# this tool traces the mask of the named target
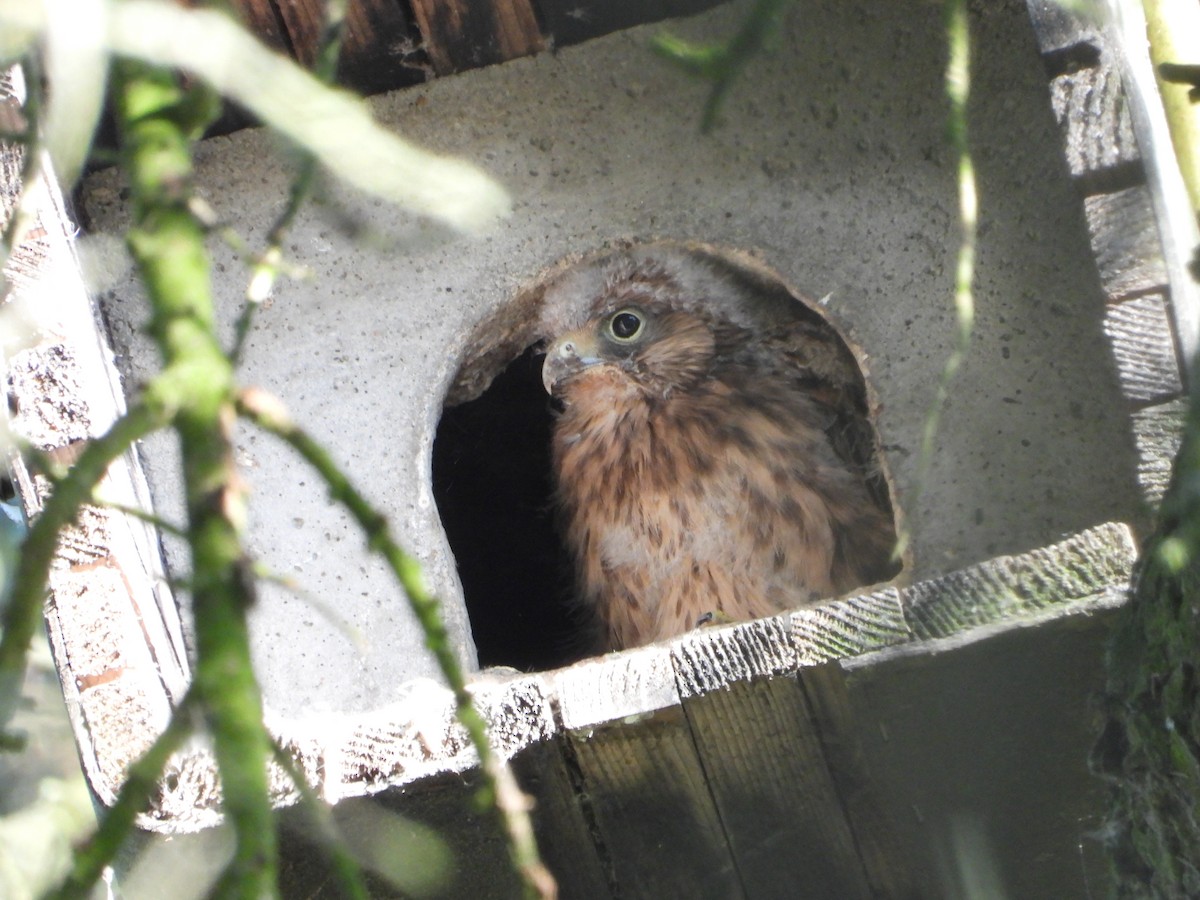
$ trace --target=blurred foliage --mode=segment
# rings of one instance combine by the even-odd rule
[[[89,441],[70,471],[57,479],[22,546],[0,641],[0,728],[9,729],[20,695],[26,654],[40,621],[42,598],[58,535],[92,496],[109,463],[147,433],[167,426],[179,432],[188,515],[185,532],[192,556],[191,588],[197,660],[192,684],[165,731],[143,757],[132,764],[117,800],[75,855],[70,875],[54,896],[83,897],[114,857],[153,793],[165,765],[201,721],[211,734],[223,785],[224,810],[234,835],[227,861],[209,893],[259,898],[276,894],[276,827],[268,794],[267,763],[274,743],[262,724],[261,697],[250,660],[246,613],[254,598],[253,565],[242,544],[247,502],[233,459],[230,431],[242,395],[233,371],[238,348],[221,348],[216,333],[206,244],[210,226],[193,194],[192,147],[219,110],[221,96],[235,100],[298,147],[307,160],[288,207],[254,268],[247,309],[265,297],[280,265],[283,235],[306,195],[314,164],[319,164],[351,185],[464,232],[484,227],[509,210],[507,193],[470,164],[425,152],[375,124],[360,99],[328,85],[256,41],[223,12],[144,0],[0,0],[0,62],[19,63],[29,75],[24,127],[7,137],[24,146],[25,178],[20,204],[9,219],[7,250],[21,243],[33,221],[29,187],[39,175],[71,184],[80,171],[107,95],[117,121],[134,218],[126,239],[152,309],[148,329],[162,353],[163,366],[108,433]],[[412,601],[458,703],[530,893],[553,894],[555,884],[538,860],[524,800],[506,765],[493,754],[441,624],[436,600],[425,593],[414,562],[394,543],[383,517],[355,492],[333,464],[321,469],[368,531],[371,546],[385,553],[405,595]],[[347,896],[366,897],[364,883],[340,833],[302,783],[339,886]],[[333,74],[342,4],[330,22],[318,70]],[[392,880],[395,865],[416,858],[389,841],[386,865],[368,852],[368,862]],[[412,848],[427,863],[438,859],[428,839]],[[287,419],[259,395],[258,412],[270,408],[275,425]],[[412,877],[426,877],[439,866],[420,865]],[[298,447],[304,434],[289,424],[289,435]],[[302,446],[314,456],[324,453],[309,441]]]
[[[1144,547],[1132,597],[1110,645],[1105,727],[1093,753],[1093,766],[1112,785],[1108,837],[1119,897],[1200,897],[1200,384],[1192,383],[1182,443],[1160,511],[1159,526]],[[1200,223],[1200,91],[1194,88],[1200,68],[1200,7],[1191,0],[1144,0],[1150,56],[1159,73],[1159,87],[1174,149],[1196,218]],[[1193,263],[1192,277],[1200,283],[1200,263]]]

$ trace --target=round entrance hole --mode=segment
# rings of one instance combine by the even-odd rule
[[[457,376],[446,398],[433,449],[433,493],[456,561],[480,664],[541,671],[584,658],[595,646],[587,615],[575,601],[571,559],[556,529],[550,447],[556,405],[542,385],[542,351],[547,341],[592,319],[609,301],[608,292],[631,279],[669,285],[673,305],[711,315],[762,336],[786,334],[805,365],[797,370],[796,391],[835,374],[844,406],[854,414],[826,429],[839,450],[860,473],[872,498],[890,525],[889,543],[894,543],[896,517],[886,464],[874,426],[873,397],[856,353],[822,308],[791,291],[779,277],[749,255],[704,245],[661,242],[620,247],[560,265],[525,289],[497,313],[479,325],[468,342]],[[901,567],[884,561],[872,566],[869,583],[894,579]],[[812,346],[824,347],[819,356],[805,355]]]

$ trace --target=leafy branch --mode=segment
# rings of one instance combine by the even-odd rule
[[[729,92],[747,65],[763,51],[778,33],[785,13],[794,0],[758,0],[743,20],[736,34],[726,42],[699,45],[668,34],[660,34],[652,43],[653,49],[666,59],[695,77],[712,83],[705,105],[700,130],[707,134],[716,124],[721,106]]]
[[[975,308],[973,287],[978,226],[978,199],[974,168],[969,146],[967,119],[971,80],[970,32],[967,0],[945,0],[945,23],[949,55],[944,76],[945,91],[949,104],[947,128],[948,138],[956,158],[956,173],[959,210],[959,242],[955,272],[954,293],[955,327],[954,344],[943,365],[932,401],[924,419],[914,481],[908,499],[909,508],[915,516],[922,488],[928,481],[936,451],[936,439],[951,384],[965,361],[969,351],[974,325]],[[911,526],[905,526],[899,533],[893,559],[902,559],[912,539]]]
[[[93,28],[66,34],[54,0],[31,4],[0,0],[0,30],[7,29],[0,51],[36,59],[34,42],[39,34],[59,66],[47,118],[49,149],[66,173],[78,171],[92,129],[72,126],[96,121],[100,100],[93,85],[111,82],[135,220],[126,237],[152,310],[148,329],[162,355],[163,367],[132,411],[86,448],[73,469],[56,483],[23,548],[15,595],[7,608],[0,650],[0,729],[8,723],[17,703],[27,647],[36,626],[58,535],[92,496],[109,463],[152,430],[172,426],[181,438],[197,659],[194,681],[164,732],[131,770],[114,806],[82,853],[58,897],[85,895],[152,796],[168,759],[202,719],[211,733],[223,790],[224,811],[237,837],[234,856],[215,889],[217,896],[260,897],[276,895],[277,840],[267,781],[268,760],[278,751],[263,725],[261,693],[251,665],[246,614],[255,597],[254,567],[243,546],[247,501],[233,458],[231,434],[240,410],[290,441],[325,477],[332,495],[358,516],[372,547],[385,555],[415,610],[445,675],[511,840],[513,856],[531,894],[554,896],[555,882],[538,857],[525,798],[506,763],[491,750],[484,721],[474,708],[440,617],[439,603],[424,589],[417,563],[390,538],[384,518],[370,508],[325,452],[294,426],[239,394],[233,369],[257,299],[265,297],[279,268],[283,238],[309,192],[318,163],[352,184],[462,230],[475,229],[507,211],[507,195],[473,167],[414,148],[373,123],[359,101],[266,51],[221,12],[181,9],[148,0],[89,0],[86,20]],[[306,156],[286,207],[256,265],[244,321],[233,353],[224,352],[217,339],[206,239],[211,224],[197,213],[191,188],[193,144],[217,110],[217,93],[231,96],[297,144]],[[334,867],[348,895],[364,895],[354,860],[336,843],[331,845]],[[345,6],[340,2],[330,17],[330,33],[317,67],[331,76]],[[188,88],[169,71],[176,66],[200,77]],[[288,765],[307,804],[315,800],[294,766]],[[74,48],[79,65],[72,68],[63,48]],[[27,161],[41,155],[28,145]]]
[[[388,531],[386,518],[371,506],[338,468],[329,454],[292,421],[280,401],[260,389],[247,389],[238,396],[238,411],[269,433],[283,440],[317,471],[328,488],[331,499],[346,508],[366,536],[369,548],[382,556],[401,585],[413,611],[425,632],[427,645],[434,654],[455,698],[457,717],[466,730],[478,755],[491,798],[503,817],[515,866],[530,886],[542,897],[554,895],[554,879],[539,859],[529,814],[529,800],[518,787],[510,768],[493,751],[487,739],[486,724],[474,706],[458,661],[450,646],[437,601],[428,591],[421,576],[419,563],[396,543]]]

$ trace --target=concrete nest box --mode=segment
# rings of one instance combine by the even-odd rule
[[[1099,798],[1086,770],[1089,693],[1101,686],[1103,639],[1134,562],[1133,531],[1148,524],[1175,450],[1193,318],[1173,245],[1158,239],[1159,168],[1142,163],[1151,121],[1118,37],[1043,3],[991,3],[973,13],[972,144],[982,197],[974,342],[949,394],[928,482],[914,490],[926,413],[954,338],[953,288],[958,224],[954,160],[944,138],[940,9],[915,1],[809,4],[727,100],[720,129],[696,134],[706,88],[654,60],[647,27],[437,80],[371,100],[377,118],[418,143],[476,161],[513,192],[514,215],[481,237],[453,240],[369,200],[333,190],[294,224],[286,251],[315,277],[286,284],[255,318],[240,376],[281,396],[296,420],[331,451],[421,561],[463,663],[523,670],[479,674],[473,686],[497,744],[534,797],[542,848],[569,896],[797,896],[932,896],[953,894],[956,858],[976,853],[1013,896],[1073,896],[1103,877],[1099,859],[1079,860],[1080,833],[1099,824]],[[716,272],[758,317],[797,316],[836,330],[863,373],[862,396],[877,429],[878,472],[899,521],[914,524],[911,556],[895,583],[818,607],[696,633],[637,650],[575,661],[561,548],[548,513],[547,455],[550,414],[533,347],[579,315],[606,267],[659,257]],[[412,615],[386,572],[312,475],[284,448],[248,429],[237,433],[238,461],[253,489],[249,550],[299,590],[268,582],[251,616],[255,661],[273,728],[338,815],[351,820],[372,802],[440,827],[461,863],[444,896],[509,896],[505,852],[464,802],[475,764]],[[101,802],[111,802],[129,764],[160,732],[191,676],[188,600],[167,586],[187,579],[187,548],[112,510],[94,509],[66,544],[46,616],[89,780]],[[146,306],[130,274],[88,292],[75,269],[70,277],[19,282],[43,313],[39,345],[12,359],[7,378],[17,426],[43,449],[60,450],[102,432],[159,362],[142,332]],[[204,198],[254,246],[272,224],[291,177],[268,134],[244,131],[199,146],[196,177]],[[144,828],[176,834],[206,829],[221,818],[212,754],[200,745],[177,758]],[[184,518],[172,437],[148,439],[112,477],[115,494],[177,522]],[[84,185],[81,205],[92,233],[119,235],[130,219],[119,174],[100,171]],[[233,251],[214,245],[221,335],[231,340],[247,275]],[[23,251],[34,275],[52,257],[72,266],[71,224],[48,194],[44,234]],[[683,37],[714,41],[735,30],[742,6],[669,23]],[[35,513],[43,486],[18,471],[24,502]],[[282,776],[275,785],[281,807],[298,796]],[[299,884],[306,853],[293,847]]]
[[[838,370],[851,373],[848,403],[865,425],[850,436],[852,458],[868,475],[871,490],[886,511],[891,509],[888,467],[870,424],[876,403],[864,374],[865,354],[853,351],[819,303],[801,298],[753,256],[695,243],[660,241],[609,248],[555,266],[478,324],[468,338],[463,361],[448,392],[433,451],[434,493],[455,559],[481,664],[543,669],[575,660],[586,654],[591,634],[585,612],[572,597],[571,565],[553,515],[553,478],[550,472],[550,428],[554,413],[541,376],[540,352],[549,338],[582,325],[617,286],[631,278],[671,279],[672,295],[682,309],[693,308],[763,335],[791,328],[794,342],[826,341]],[[802,354],[804,346],[787,348]]]

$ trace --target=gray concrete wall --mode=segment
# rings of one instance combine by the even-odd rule
[[[660,25],[618,33],[587,44],[442,80],[372,101],[379,118],[412,140],[474,160],[507,185],[517,201],[512,217],[479,238],[452,240],[380,203],[339,195],[343,207],[370,230],[369,241],[356,241],[329,210],[309,209],[291,232],[288,251],[316,277],[284,284],[260,315],[249,343],[243,378],[276,392],[388,514],[401,539],[418,554],[468,660],[470,643],[452,556],[443,536],[430,485],[430,449],[442,402],[478,326],[557,261],[621,238],[698,240],[757,252],[795,288],[814,298],[832,294],[827,308],[870,356],[870,377],[882,403],[881,433],[903,506],[911,487],[922,422],[953,333],[951,298],[957,231],[954,169],[944,134],[942,11],[926,2],[828,2],[798,5],[778,52],[755,62],[728,99],[721,128],[706,138],[696,133],[706,89],[655,60],[646,45]],[[1132,438],[1102,328],[1104,305],[1077,196],[1068,178],[1041,65],[1023,3],[1002,2],[977,7],[973,22],[977,66],[971,120],[982,207],[977,339],[948,405],[932,480],[908,515],[918,526],[911,576],[927,578],[1000,553],[1025,551],[1095,523],[1139,517]],[[317,602],[266,584],[251,620],[267,704],[280,715],[374,707],[403,697],[405,682],[434,672],[398,590],[308,470],[274,442],[247,429],[238,435],[239,458],[253,487],[252,549],[279,573],[298,579]],[[198,157],[201,192],[253,242],[260,239],[283,204],[290,170],[271,135],[244,132],[204,143]],[[128,280],[102,297],[120,362],[132,386],[153,368],[153,351],[138,331],[145,308]],[[128,217],[114,176],[101,172],[86,187],[85,206],[97,230],[116,231]],[[148,441],[143,453],[158,502],[168,518],[181,515],[169,441]],[[224,334],[239,311],[246,273],[225,249],[216,247]],[[687,38],[714,39],[731,33],[746,3],[669,25]],[[178,546],[169,548],[173,568],[184,569]]]

